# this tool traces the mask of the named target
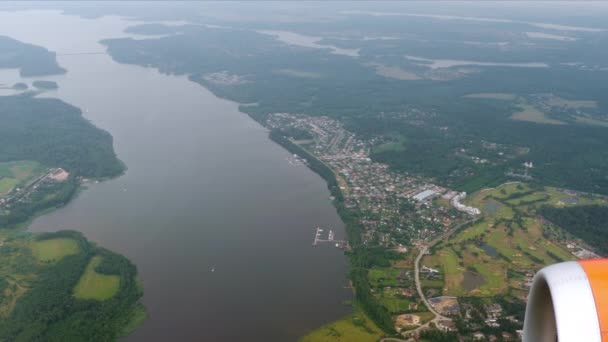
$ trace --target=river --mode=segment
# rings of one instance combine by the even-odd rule
[[[126,340],[132,341],[291,341],[318,326],[347,314],[351,310],[342,303],[351,296],[346,286],[347,261],[342,251],[330,246],[312,246],[316,226],[333,227],[342,239],[344,227],[329,199],[330,195],[322,179],[305,167],[290,164],[287,160],[290,154],[269,140],[265,129],[238,110],[237,104],[216,97],[200,85],[190,82],[185,76],[163,75],[153,69],[119,64],[113,61],[98,40],[126,36],[122,31],[130,23],[117,17],[85,19],[52,11],[29,11],[25,12],[0,12],[0,34],[57,51],[60,65],[69,71],[64,75],[24,79],[29,85],[33,79],[46,79],[58,82],[60,89],[45,95],[57,97],[82,109],[86,118],[113,135],[116,153],[128,168],[126,174],[113,180],[91,185],[65,207],[38,218],[31,225],[32,232],[74,228],[101,245],[125,255],[137,265],[145,290],[143,301],[151,317]],[[0,84],[20,80],[15,70],[1,70]],[[97,53],[76,56],[72,53]]]

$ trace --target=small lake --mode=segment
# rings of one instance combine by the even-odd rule
[[[489,199],[484,202],[484,212],[490,215],[495,215],[499,209],[503,206],[502,204],[492,199]]]
[[[464,272],[464,276],[462,284],[464,289],[468,292],[472,291],[479,288],[480,287],[485,283],[485,279],[480,275],[476,273],[469,271]]]
[[[331,45],[320,44],[318,43],[324,39],[321,37],[309,36],[287,31],[260,30],[259,33],[270,35],[274,37],[278,40],[287,44],[309,48],[322,49],[329,49],[332,54],[349,56],[352,57],[359,57],[359,49],[351,49],[341,48]]]
[[[447,68],[459,66],[491,66],[508,67],[531,68],[545,68],[550,66],[548,64],[539,62],[519,63],[510,63],[488,62],[465,60],[441,59],[431,59],[414,56],[406,55],[405,58],[412,61],[417,62],[416,65],[426,67],[433,69]]]
[[[484,243],[479,246],[478,247],[483,250],[486,254],[493,258],[497,258],[499,255],[498,251],[493,247]]]

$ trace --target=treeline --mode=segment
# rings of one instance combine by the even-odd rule
[[[64,73],[65,69],[61,68],[56,61],[56,54],[44,48],[37,46],[23,43],[5,36],[0,36],[0,54],[3,58],[0,58],[0,68],[19,68],[21,76],[37,76]]]
[[[124,166],[117,158],[113,149],[113,141],[110,134],[96,127],[82,116],[79,109],[57,99],[43,98],[36,98],[30,95],[0,96],[0,161],[27,160],[34,160],[50,167],[61,167],[78,176],[97,178],[116,176],[123,172]]]
[[[584,206],[575,206],[559,208],[548,206],[544,206],[538,211],[542,216],[551,222],[561,227],[573,235],[580,238],[592,247],[596,248],[599,253],[604,254],[608,254],[608,207],[596,205],[588,205]]]
[[[55,263],[34,266],[29,272],[36,274],[36,278],[31,282],[27,292],[18,300],[10,315],[0,322],[0,341],[116,341],[130,320],[133,311],[137,306],[142,293],[136,282],[137,270],[126,258],[89,243],[80,233],[69,231],[62,231],[55,233],[46,233],[38,239],[49,239],[63,237],[71,238],[77,241],[80,249],[78,254],[67,256]],[[111,298],[103,301],[75,299],[72,292],[92,257],[97,255],[103,256],[103,261],[96,271],[120,276],[120,286],[117,294]]]
[[[309,168],[321,176],[326,182],[331,193],[337,200],[342,201],[343,198],[336,178],[333,172],[329,167],[298,145],[290,141],[281,130],[272,130],[269,134],[269,138],[290,152],[299,156],[307,161]]]

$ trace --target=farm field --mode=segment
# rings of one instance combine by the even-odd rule
[[[33,255],[41,262],[52,262],[60,260],[64,257],[70,255],[77,254],[80,250],[76,241],[69,238],[58,238],[54,239],[49,239],[33,241],[31,247]]]
[[[565,124],[565,122],[549,118],[544,112],[529,104],[523,104],[519,106],[521,106],[521,110],[512,114],[511,118],[515,120],[526,121],[539,123],[559,125]]]
[[[8,195],[15,187],[26,185],[31,181],[42,175],[45,170],[40,164],[34,161],[14,161],[10,162],[4,162],[0,163],[0,196]]]
[[[381,331],[363,312],[363,311],[355,306],[353,314],[349,315],[342,319],[323,326],[317,329],[300,339],[300,342],[334,342],[338,341],[351,342],[358,342],[377,341],[384,335]]]
[[[428,289],[433,288],[447,296],[471,296],[486,297],[498,295],[511,295],[521,297],[527,293],[527,284],[535,271],[548,264],[577,258],[566,247],[569,238],[559,231],[555,231],[544,223],[536,214],[537,209],[544,205],[558,206],[556,207],[584,204],[607,204],[606,198],[598,196],[572,192],[554,188],[533,186],[522,183],[507,183],[499,187],[478,192],[468,199],[467,203],[482,210],[483,218],[475,224],[455,234],[447,241],[442,242],[433,249],[432,254],[425,257],[421,264],[441,271],[436,280],[423,280],[423,286]]]
[[[469,94],[462,97],[468,98],[483,99],[492,99],[497,100],[512,101],[516,99],[517,95],[516,94],[502,93],[476,93],[472,94]]]
[[[113,297],[118,291],[120,283],[120,277],[116,275],[108,275],[97,273],[95,269],[97,268],[102,261],[102,256],[95,256],[90,261],[74,290],[74,296],[79,299],[93,299],[102,301]]]

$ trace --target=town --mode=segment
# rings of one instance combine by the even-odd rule
[[[497,303],[486,303],[449,295],[434,286],[447,280],[442,265],[435,263],[436,248],[443,250],[445,244],[463,227],[483,225],[484,216],[479,206],[489,207],[477,198],[485,193],[475,193],[471,200],[465,193],[434,184],[431,179],[391,170],[387,165],[373,161],[370,157],[372,149],[385,142],[377,138],[363,140],[347,130],[341,122],[328,117],[315,117],[299,114],[278,113],[270,115],[265,125],[272,131],[280,131],[293,143],[304,149],[331,169],[337,180],[345,207],[357,211],[360,224],[364,227],[361,239],[366,246],[372,248],[378,247],[402,255],[397,268],[371,269],[369,275],[373,295],[394,314],[395,328],[405,337],[413,338],[422,330],[434,326],[447,331],[457,329],[455,322],[468,327],[472,340],[515,340],[520,338],[522,318],[513,314],[518,305],[507,300]],[[515,287],[522,290],[512,294],[524,303],[536,267],[517,267],[518,276]],[[561,241],[563,258],[586,258],[598,255],[573,240]],[[323,229],[317,227],[313,245],[325,242],[334,243],[334,232],[330,230],[326,239],[321,238]],[[520,195],[510,193],[506,196],[536,196],[532,191],[513,182],[508,186],[522,188]],[[295,154],[289,161],[291,165],[307,165],[306,159]],[[466,282],[476,279],[479,275],[465,271]],[[571,192],[567,190],[555,190],[564,195],[567,202]],[[536,262],[540,260],[524,250],[523,254]],[[339,241],[335,247],[348,247],[347,242]],[[533,168],[532,162],[525,162],[524,169]],[[471,316],[484,318],[477,323]]]

